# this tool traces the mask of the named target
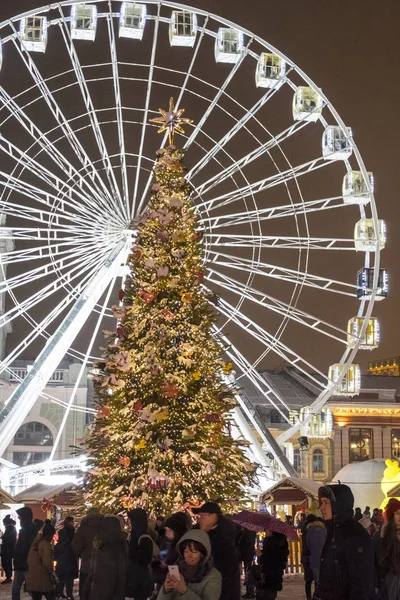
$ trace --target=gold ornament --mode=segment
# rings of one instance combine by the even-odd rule
[[[147,446],[147,443],[145,439],[143,437],[139,442],[139,443],[134,446],[135,451],[139,451]]]
[[[159,112],[161,116],[150,120],[150,122],[160,125],[161,126],[157,133],[163,133],[164,131],[168,131],[169,141],[169,146],[173,145],[175,132],[176,131],[182,134],[185,133],[182,127],[183,124],[189,124],[193,123],[193,119],[182,118],[182,115],[186,109],[180,109],[175,112],[174,99],[171,97],[169,101],[169,110],[167,111],[160,108]]]

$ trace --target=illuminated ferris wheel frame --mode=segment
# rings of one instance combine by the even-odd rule
[[[1,61],[7,61],[10,46],[31,78],[35,99],[25,100],[25,91],[10,95],[0,73],[0,149],[12,166],[0,172],[0,207],[3,243],[1,292],[8,296],[11,305],[0,318],[6,332],[16,319],[25,320],[32,328],[26,337],[1,363],[1,372],[12,372],[12,363],[38,338],[46,342],[33,367],[13,393],[0,414],[0,457],[66,353],[82,361],[82,368],[68,403],[49,397],[66,408],[52,452],[53,458],[70,410],[83,410],[74,403],[77,389],[93,357],[93,345],[108,313],[115,281],[126,276],[123,266],[136,235],[132,224],[146,207],[154,158],[145,154],[146,136],[155,133],[148,120],[155,115],[153,88],[167,87],[178,109],[186,94],[206,102],[207,107],[185,137],[183,147],[202,153],[187,175],[193,189],[193,198],[204,229],[208,271],[205,283],[220,295],[218,310],[226,321],[215,331],[238,372],[247,377],[291,425],[276,441],[241,396],[234,417],[241,433],[251,441],[254,455],[266,469],[270,465],[265,450],[270,450],[284,473],[295,474],[279,447],[306,423],[289,421],[286,401],[256,370],[268,351],[295,367],[318,392],[307,419],[320,410],[333,392],[356,394],[359,372],[353,363],[358,349],[377,347],[380,324],[371,316],[375,300],[386,297],[388,276],[380,267],[380,252],[385,244],[385,225],[378,217],[373,192],[373,177],[366,169],[353,137],[325,95],[295,63],[258,36],[229,21],[202,10],[169,1],[126,2],[69,0],[34,9],[0,24]],[[263,261],[263,249],[298,251],[307,266],[309,252],[364,252],[357,282],[347,282],[310,273],[307,269],[291,268]],[[48,33],[55,29],[63,41],[75,79],[74,88],[85,104],[87,124],[79,130],[80,117],[67,118],[57,101],[64,88],[52,85],[66,73],[44,78],[35,57],[49,51]],[[140,110],[123,104],[121,71],[127,66],[118,62],[119,37],[138,45],[151,24],[152,30],[149,59],[146,63],[146,92]],[[284,330],[294,322],[342,345],[343,350],[328,376],[283,342]],[[88,78],[93,65],[82,65],[80,58],[89,42],[96,43],[97,25],[104,20],[109,54],[110,81],[113,89],[113,106],[99,111],[90,86],[106,77]],[[302,288],[356,298],[354,313],[346,328],[340,328],[297,307]],[[356,205],[360,213],[353,238],[314,236],[308,232],[308,214]],[[340,161],[344,168],[343,191],[335,196],[305,201],[298,183],[301,177]],[[322,125],[321,154],[302,164],[292,165],[282,147],[307,128],[310,123]],[[288,86],[293,92],[293,123],[274,135],[258,120],[258,113]],[[228,64],[226,79],[218,87],[195,75],[196,61],[204,44],[213,42],[215,62]],[[227,92],[245,62],[253,63],[258,99],[251,107],[244,107]],[[179,53],[179,45],[191,53],[186,71],[157,66],[157,47],[162,35],[169,35],[170,48]],[[237,326],[266,349],[252,362],[226,336],[229,326]],[[283,317],[279,327],[272,333],[245,313],[244,302]],[[293,285],[288,302],[255,287],[255,277],[264,277]],[[264,192],[294,183],[299,200],[295,202],[288,190],[288,203],[272,206],[257,200]],[[127,151],[125,130],[127,111],[140,113],[137,153]],[[297,235],[267,235],[262,227],[271,221],[293,217],[297,228]],[[85,353],[73,348],[73,342],[91,314],[99,315]],[[63,288],[66,296],[40,321],[32,317],[30,310]],[[238,158],[230,154],[229,143],[244,132],[252,137],[253,149]],[[30,116],[30,107],[40,100],[53,120],[53,126],[45,131]],[[218,140],[207,131],[208,123],[216,110],[232,123]],[[277,171],[263,178],[249,177],[247,170],[268,156]],[[22,150],[7,132],[8,122],[17,124],[32,141]],[[53,279],[32,295],[19,299],[19,289],[50,275]],[[81,131],[89,128],[99,155],[94,161],[81,141]],[[110,153],[104,133],[110,122],[115,128],[119,151]],[[181,86],[157,80],[161,72],[182,77]],[[227,99],[240,108],[241,117],[228,114],[222,103]],[[56,330],[49,334],[47,328],[68,309],[68,313]],[[299,235],[298,216],[305,218],[308,235]],[[70,161],[59,148],[66,141],[75,161]],[[8,265],[20,264],[20,274],[7,276]],[[272,154],[276,151],[288,167],[279,169]],[[244,413],[263,440],[264,448],[247,423]],[[7,219],[21,218],[21,227],[7,225]],[[211,163],[219,168],[211,177],[206,174]],[[236,304],[223,296],[225,292],[237,297]],[[258,138],[250,127],[255,123],[261,132]],[[143,82],[143,78],[129,76],[131,81]],[[235,273],[246,274],[245,283]],[[29,267],[37,259],[39,267]]]

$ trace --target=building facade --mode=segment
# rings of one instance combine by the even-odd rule
[[[385,459],[400,460],[400,398],[399,379],[392,377],[379,378],[379,382],[375,376],[363,377],[364,383],[371,385],[371,389],[363,388],[358,396],[351,399],[339,398],[331,398],[328,405],[333,417],[334,469],[335,473],[348,464],[363,462],[370,459]],[[378,387],[372,388],[374,382],[381,384],[387,383],[388,387],[384,388]]]
[[[50,380],[35,404],[14,436],[13,442],[9,445],[2,458],[18,466],[26,466],[47,461],[53,449],[65,412],[65,407],[69,400],[78,379],[81,363],[64,361],[59,366],[54,372]],[[76,390],[74,403],[79,410],[71,410],[66,422],[54,454],[54,460],[70,458],[73,453],[73,446],[77,445],[84,436],[88,420],[88,416],[84,409],[93,404],[93,393],[91,383],[85,372]],[[0,407],[5,403],[19,383],[28,374],[31,361],[20,361],[15,362],[8,373],[3,374],[0,380]]]

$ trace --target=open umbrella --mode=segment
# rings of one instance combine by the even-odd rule
[[[298,538],[296,530],[290,525],[265,513],[249,511],[245,510],[232,517],[232,521],[250,530],[258,532],[262,532],[269,530],[279,533],[290,539],[297,540]]]

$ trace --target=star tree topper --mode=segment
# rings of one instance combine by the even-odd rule
[[[186,109],[180,109],[175,112],[174,99],[171,97],[169,101],[169,110],[165,111],[160,108],[159,112],[162,116],[150,120],[150,122],[155,123],[161,126],[157,133],[163,133],[164,131],[168,131],[169,140],[169,144],[173,146],[175,131],[183,134],[185,133],[182,127],[183,124],[189,124],[193,123],[193,119],[182,118],[182,115]]]

